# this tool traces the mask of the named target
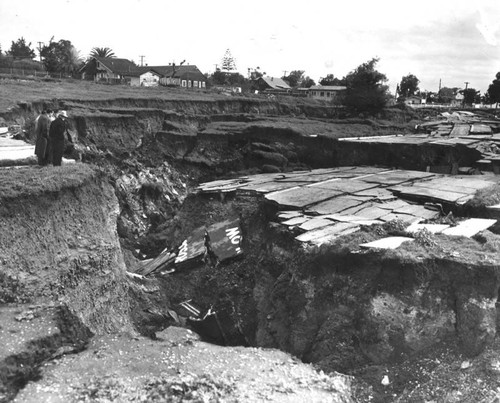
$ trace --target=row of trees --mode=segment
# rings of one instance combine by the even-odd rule
[[[48,43],[39,47],[40,62],[34,60],[36,56],[35,51],[32,47],[31,43],[27,43],[23,36],[16,41],[13,41],[9,50],[8,49],[3,55],[0,47],[0,67],[13,67],[40,70],[44,69],[51,73],[63,73],[69,75],[73,74],[87,61],[81,56],[79,51],[74,47],[71,41],[62,39],[55,42],[53,36]],[[114,52],[109,48],[105,47],[101,48],[97,47],[92,49],[89,57],[99,56],[104,57],[115,57]]]
[[[379,72],[376,68],[379,58],[374,58],[362,64],[341,79],[337,78],[330,74],[320,80],[320,85],[330,85],[347,86],[344,104],[360,110],[377,110],[385,106],[390,96],[387,85],[385,85],[387,78],[385,74]],[[213,74],[209,76],[209,80],[212,84],[219,85],[227,85],[240,86],[244,88],[252,87],[251,82],[256,80],[265,74],[260,71],[260,67],[248,70],[249,76],[247,80],[240,74],[236,73],[236,63],[229,50],[227,49],[221,62],[221,68],[216,70]],[[310,77],[305,75],[305,70],[292,70],[289,74],[280,77],[293,88],[309,88],[315,84],[314,80]]]
[[[440,88],[438,92],[422,91],[418,88],[420,81],[413,73],[403,77],[397,88],[397,95],[402,102],[407,98],[415,95],[423,98],[428,103],[448,103],[457,98],[458,93],[463,96],[462,104],[469,105],[476,103],[492,104],[500,102],[500,72],[498,72],[495,78],[489,86],[486,92],[481,95],[480,91],[473,88],[467,88],[463,89],[456,87],[451,88],[447,87]]]

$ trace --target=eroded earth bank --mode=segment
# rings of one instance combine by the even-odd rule
[[[6,126],[21,126],[29,143],[33,118],[45,107],[66,108],[70,114],[76,148],[72,153],[80,162],[38,169],[29,159],[19,167],[0,170],[0,274],[1,330],[0,399],[4,401],[218,401],[448,401],[494,401],[500,386],[500,355],[497,351],[497,302],[500,285],[496,205],[500,194],[494,169],[484,169],[480,147],[453,145],[379,144],[371,162],[369,148],[337,140],[341,137],[413,134],[416,122],[433,113],[393,109],[376,116],[349,116],[345,111],[300,101],[218,97],[198,100],[130,99],[90,100],[67,99],[24,103],[2,114]],[[489,225],[470,234],[437,231],[435,225],[454,229],[470,218]],[[383,249],[362,246],[391,236],[406,239],[397,249]],[[409,227],[417,221],[433,225],[414,231]],[[430,191],[440,184],[440,200]]]

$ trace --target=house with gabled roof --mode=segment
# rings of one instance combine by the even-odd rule
[[[206,88],[207,78],[197,67],[196,65],[170,65],[166,66],[153,66],[154,69],[164,75],[160,81],[160,84],[168,86],[175,86],[187,88],[195,88],[202,89]]]
[[[124,77],[131,86],[142,86],[151,87],[160,85],[160,79],[164,76],[156,70],[148,66],[143,66],[141,67],[136,67],[133,71],[125,73]]]
[[[283,79],[275,77],[266,76],[262,76],[257,80],[256,85],[259,91],[259,92],[274,93],[281,93],[290,92],[291,88]]]
[[[207,77],[194,65],[168,65],[164,66],[149,66],[139,67],[124,76],[130,80],[130,85],[149,85],[157,85],[155,80],[158,79],[158,84],[165,86],[171,86],[188,88],[201,89],[206,88]]]
[[[127,59],[119,58],[91,57],[79,71],[82,75],[82,79],[97,81],[119,81],[124,79],[126,75],[138,67],[131,61]]]

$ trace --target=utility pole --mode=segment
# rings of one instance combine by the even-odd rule
[[[143,61],[145,57],[145,55],[141,55],[139,56],[141,60],[141,68],[143,65]]]
[[[38,44],[38,48],[39,52],[40,62],[42,62],[41,49],[42,51],[42,44],[44,44],[44,42],[40,42],[39,40]]]
[[[464,82],[465,84],[464,97],[463,101],[463,105],[465,105],[465,94],[467,90],[469,82]]]

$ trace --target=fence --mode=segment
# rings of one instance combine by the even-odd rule
[[[44,70],[24,69],[8,67],[0,67],[0,74],[4,75],[19,76],[31,77],[50,78],[70,78],[70,76],[64,73],[50,73]]]

